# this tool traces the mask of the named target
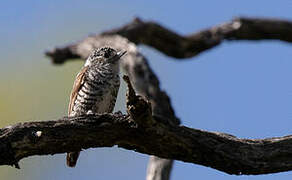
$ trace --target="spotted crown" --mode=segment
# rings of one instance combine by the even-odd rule
[[[90,56],[91,59],[95,59],[99,57],[109,58],[112,57],[117,54],[116,50],[112,49],[114,48],[107,47],[103,47],[101,48],[100,48],[96,50],[94,50]]]

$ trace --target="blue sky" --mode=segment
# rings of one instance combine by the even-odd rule
[[[257,17],[271,17],[292,20],[292,2],[287,0],[281,1],[213,1],[209,0],[199,1],[132,1],[128,0],[120,1],[93,1],[89,0],[81,1],[31,1],[1,1],[0,24],[0,81],[2,85],[0,92],[5,92],[5,97],[0,96],[0,101],[12,103],[1,107],[10,112],[19,113],[19,117],[9,120],[9,116],[0,116],[3,126],[17,122],[39,119],[43,120],[57,118],[65,115],[68,98],[75,74],[82,67],[82,62],[68,62],[61,66],[54,66],[44,57],[43,52],[54,47],[63,45],[80,40],[90,34],[120,26],[131,21],[136,15],[144,20],[153,20],[181,34],[189,34],[230,20],[234,17],[242,16]],[[140,50],[148,57],[151,66],[157,74],[161,82],[162,87],[170,96],[177,116],[181,119],[183,124],[193,128],[230,133],[241,138],[260,138],[282,136],[292,134],[291,128],[292,122],[292,87],[290,78],[292,74],[292,53],[290,44],[277,41],[237,41],[235,42],[225,42],[221,45],[196,57],[180,61],[162,54],[156,50],[146,46],[140,46]],[[148,156],[114,147],[108,148],[92,149],[82,152],[80,162],[76,169],[67,169],[64,164],[64,154],[51,156],[35,156],[21,161],[22,170],[18,170],[7,167],[0,167],[1,175],[15,179],[100,179],[144,179]],[[291,172],[256,176],[231,176],[213,169],[196,165],[180,162],[175,162],[171,179],[234,179],[238,180],[247,179],[258,180],[265,179],[291,179]],[[20,98],[25,98],[28,108],[25,112],[20,105],[18,110],[15,101]],[[122,102],[118,102],[118,109],[123,109]]]

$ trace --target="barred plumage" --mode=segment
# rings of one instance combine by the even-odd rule
[[[116,99],[120,84],[119,71],[119,60],[121,56],[125,54],[125,52],[118,52],[111,48],[106,47],[93,51],[86,61],[85,65],[78,74],[74,83],[70,98],[68,113],[69,116],[77,116],[86,114],[91,113],[108,113],[112,112],[116,101]],[[72,152],[67,154],[67,165],[70,167],[74,167],[76,164],[78,158],[79,152]]]

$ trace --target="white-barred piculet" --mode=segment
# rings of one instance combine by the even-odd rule
[[[68,116],[78,116],[87,114],[100,113],[112,113],[115,105],[118,92],[120,86],[119,67],[119,61],[122,56],[127,52],[125,51],[120,51],[118,52],[112,48],[108,47],[104,47],[93,51],[89,56],[80,72],[77,74],[70,97],[70,101],[68,111]],[[69,152],[66,159],[67,165],[70,167],[75,167],[80,152]]]

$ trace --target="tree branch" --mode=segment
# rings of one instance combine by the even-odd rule
[[[275,19],[253,18],[240,17],[234,19],[229,22],[207,29],[201,31],[187,36],[182,36],[154,22],[145,22],[137,18],[130,23],[125,25],[122,27],[102,33],[101,35],[113,35],[117,34],[122,36],[137,44],[143,44],[151,46],[165,54],[177,58],[187,58],[195,56],[222,43],[224,39],[232,41],[237,40],[269,40],[273,39],[291,43],[292,41],[292,21],[287,21]],[[68,59],[81,57],[79,53],[75,48],[80,42],[45,53],[51,57],[54,63],[59,64],[64,62]],[[92,36],[89,39],[96,36]]]
[[[110,46],[118,50],[126,50],[127,52],[120,64],[125,73],[130,77],[131,81],[135,90],[141,95],[145,97],[150,101],[153,114],[157,116],[164,117],[168,123],[179,124],[179,119],[176,117],[172,107],[171,106],[170,100],[166,93],[160,89],[159,80],[153,72],[148,64],[146,59],[138,50],[135,44],[131,43],[126,39],[118,35],[102,35],[98,36],[91,36],[76,44],[68,47],[73,52],[79,56],[84,59],[87,58],[91,51],[94,49],[105,46]],[[170,175],[172,165],[172,161],[163,159],[159,163],[159,158],[156,158],[154,162],[151,157],[148,166],[152,168],[152,170],[147,172],[154,172],[151,174],[147,174],[147,180],[168,180]],[[54,62],[64,62],[59,60],[59,55],[53,52],[63,52],[55,48],[52,52],[54,53],[47,53],[52,58]],[[158,172],[153,169],[161,169],[162,171]],[[159,168],[153,168],[156,167],[156,163]],[[163,173],[169,173],[167,174],[161,174]],[[154,178],[149,178],[151,176]]]
[[[287,171],[292,169],[292,136],[288,136],[279,138],[261,139],[257,140],[239,139],[233,136],[222,133],[210,132],[170,124],[166,124],[157,117],[152,117],[156,125],[146,126],[140,126],[134,119],[119,113],[114,114],[90,115],[79,117],[65,117],[55,121],[47,121],[20,123],[13,126],[0,129],[0,165],[11,165],[16,164],[22,158],[34,155],[43,155],[70,152],[82,149],[98,147],[111,147],[115,145],[127,149],[136,151],[142,153],[155,155],[163,158],[179,160],[211,167],[229,174],[263,174]]]
[[[129,76],[137,92],[148,99],[152,106],[151,110],[153,113],[150,123],[157,122],[154,127],[146,128],[149,135],[143,131],[139,131],[147,141],[142,148],[143,151],[148,145],[154,148],[146,152],[141,151],[135,143],[135,148],[126,144],[117,144],[127,149],[135,149],[139,152],[156,155],[163,158],[172,158],[211,167],[225,172],[231,174],[262,174],[286,171],[291,170],[291,156],[290,137],[277,138],[260,140],[250,140],[238,139],[232,136],[221,133],[214,133],[177,126],[180,122],[175,116],[168,97],[165,92],[161,91],[159,87],[159,81],[150,68],[146,60],[137,50],[135,45],[115,34],[121,35],[138,44],[143,43],[153,47],[168,55],[179,58],[185,58],[193,56],[218,45],[224,40],[245,40],[278,39],[284,41],[291,42],[291,23],[284,21],[264,19],[239,18],[232,21],[200,32],[192,35],[183,37],[164,28],[152,22],[143,22],[138,19],[131,23],[121,28],[98,35],[89,37],[80,42],[45,53],[51,57],[54,63],[63,63],[69,58],[86,58],[91,50],[106,45],[108,45],[120,50],[127,50],[128,54],[121,63],[122,67]],[[168,176],[171,168],[171,160],[166,160],[158,158],[162,163],[166,162],[164,169],[169,169]],[[162,129],[176,128],[180,128],[179,132],[173,131],[169,134]],[[159,163],[156,163],[156,172],[164,172],[163,167],[159,169]],[[154,174],[151,163],[148,168],[148,174]],[[139,128],[145,129],[145,125],[140,124]],[[155,163],[155,158],[151,158],[151,161]],[[156,137],[154,132],[161,134]],[[172,143],[168,146],[162,143]],[[161,174],[159,179],[164,179]],[[165,147],[157,147],[161,145]]]

